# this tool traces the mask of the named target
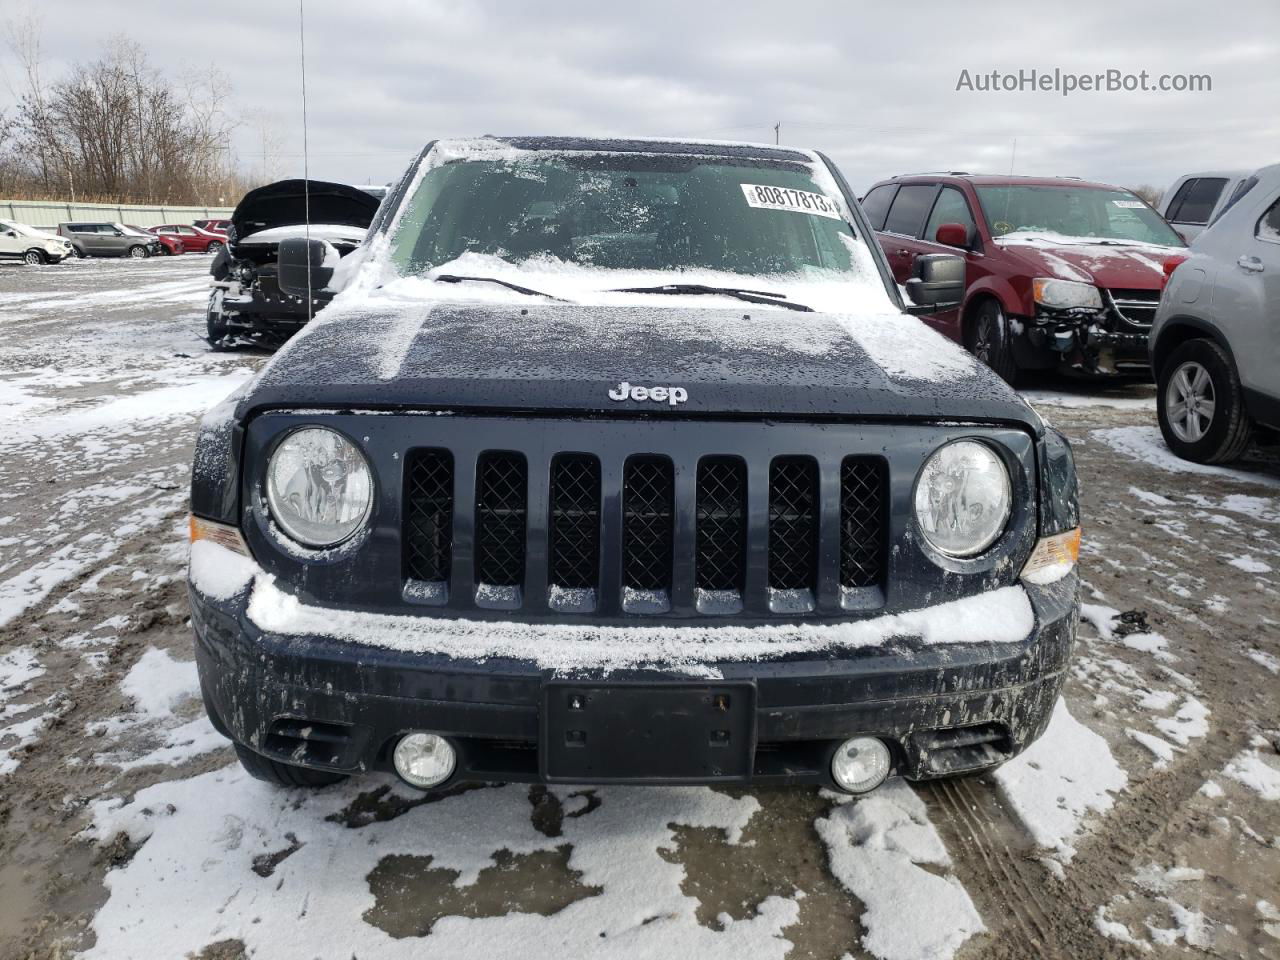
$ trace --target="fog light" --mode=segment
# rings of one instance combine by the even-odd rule
[[[453,774],[456,763],[455,751],[447,740],[437,734],[417,732],[405,735],[398,743],[394,751],[393,762],[396,772],[410,785],[423,789],[434,787],[446,781]]]
[[[886,779],[890,771],[891,759],[887,746],[879,739],[867,737],[856,737],[845,741],[837,749],[831,763],[831,770],[834,781],[843,789],[852,793],[864,793],[877,787]]]

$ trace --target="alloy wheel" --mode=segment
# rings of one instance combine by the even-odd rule
[[[1166,416],[1171,430],[1182,442],[1195,443],[1202,439],[1212,423],[1216,407],[1216,398],[1212,379],[1207,369],[1197,361],[1186,361],[1176,369],[1166,388],[1165,400]]]

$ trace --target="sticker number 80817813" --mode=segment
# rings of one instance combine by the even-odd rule
[[[838,220],[843,218],[835,203],[821,194],[776,186],[752,184],[740,184],[748,205],[754,208],[799,212]]]

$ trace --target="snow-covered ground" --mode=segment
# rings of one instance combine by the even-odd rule
[[[1046,387],[1029,396],[1074,443],[1085,495],[1085,611],[1071,676],[1045,737],[992,776],[943,784],[891,783],[859,801],[806,790],[582,789],[489,785],[429,800],[381,776],[312,792],[275,790],[247,778],[202,713],[186,622],[184,518],[191,439],[196,416],[261,366],[259,354],[212,354],[202,340],[205,257],[167,260],[74,262],[51,268],[0,268],[0,750],[0,953],[99,957],[831,957],[1098,956],[1123,947],[1148,955],[1280,956],[1280,702],[1280,472],[1266,462],[1210,473],[1170,465],[1154,433],[1151,388]]]

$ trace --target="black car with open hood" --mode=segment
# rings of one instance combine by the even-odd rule
[[[326,292],[317,288],[298,297],[281,292],[276,277],[276,261],[281,241],[293,237],[325,239],[338,257],[348,255],[361,244],[386,190],[313,180],[287,179],[253,189],[240,200],[233,213],[226,246],[216,255],[210,269],[214,282],[207,313],[208,340],[216,347],[224,348],[244,343],[274,347],[292,335],[329,301]]]
[[[912,316],[959,297],[964,280],[958,257],[923,257],[903,297],[841,175],[821,154],[769,145],[553,138],[486,138],[432,143],[389,192],[362,246],[344,260],[321,235],[280,243],[278,283],[287,296],[325,287],[333,301],[246,386],[205,419],[193,463],[190,584],[197,662],[208,713],[253,774],[283,785],[321,784],[361,770],[387,769],[422,790],[478,779],[602,783],[821,783],[857,794],[896,774],[917,780],[989,768],[1017,754],[1045,730],[1064,677],[1079,615],[1077,486],[1069,445],[990,370]]]

